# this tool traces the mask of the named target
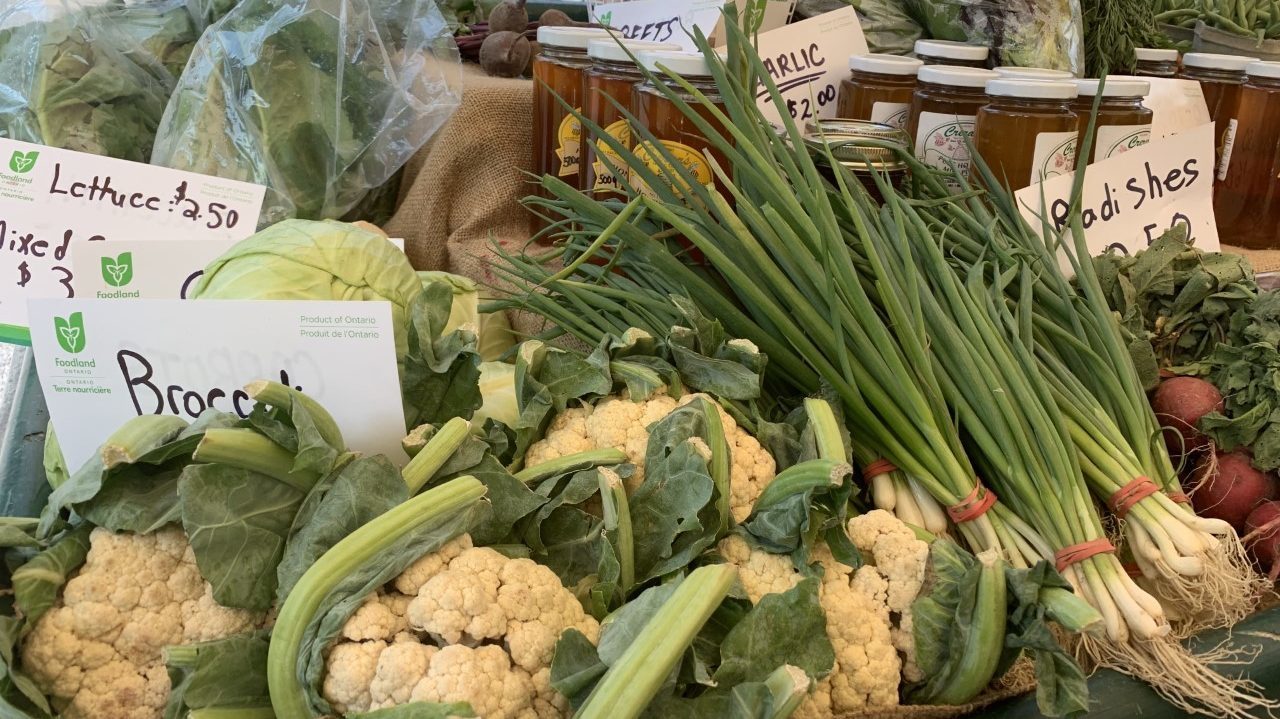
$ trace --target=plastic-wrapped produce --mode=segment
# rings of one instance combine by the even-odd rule
[[[1047,68],[1065,70],[1081,75],[1085,70],[1082,14],[1079,0],[901,0],[912,15],[923,27],[928,37],[989,45],[1000,65]]]
[[[461,100],[459,56],[449,29],[434,0],[240,0],[230,12],[204,32],[165,112],[151,160],[155,164],[263,184],[269,188],[261,220],[263,226],[291,217],[319,219],[342,217],[371,190],[384,184],[449,118]]]
[[[0,136],[85,152],[146,162],[169,94],[199,32],[182,2],[118,2],[20,0],[0,9]]]

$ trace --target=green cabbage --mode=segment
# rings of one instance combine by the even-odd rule
[[[499,361],[515,344],[514,335],[505,312],[481,313],[480,302],[488,298],[481,293],[478,283],[468,278],[440,271],[424,271],[418,273],[425,284],[439,282],[450,286],[455,296],[445,333],[466,327],[477,333],[480,356],[484,362]]]
[[[512,428],[516,428],[520,413],[515,380],[515,364],[500,362],[482,362],[480,366],[480,375],[479,386],[483,404],[473,417],[473,429],[479,431],[487,419],[493,419]]]

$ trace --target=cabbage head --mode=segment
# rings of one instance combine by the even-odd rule
[[[505,312],[481,313],[481,302],[490,298],[482,292],[478,283],[469,278],[441,271],[419,271],[419,275],[425,284],[441,283],[451,288],[453,295],[453,302],[445,333],[466,327],[477,334],[478,348],[482,361],[487,362],[497,361],[515,346],[515,336]]]

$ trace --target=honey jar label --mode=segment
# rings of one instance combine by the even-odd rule
[[[1075,168],[1075,160],[1078,144],[1078,131],[1039,133],[1036,138],[1032,166],[1032,175],[1028,182],[1033,184],[1073,172]]]
[[[1217,181],[1225,181],[1227,177],[1238,126],[1238,120],[1233,118],[1229,121],[1227,131],[1224,133],[1222,146],[1220,152],[1221,156],[1217,170]]]
[[[622,192],[620,178],[610,170],[609,164],[620,169],[625,168],[625,161],[604,142],[596,141],[595,146],[596,160],[591,164],[595,178],[594,190],[599,191]],[[631,129],[627,120],[619,120],[604,128],[607,134],[625,146],[630,147],[631,141]]]
[[[900,129],[906,129],[909,119],[910,103],[874,102],[872,108],[870,121],[888,125]]]
[[[578,175],[582,145],[581,138],[582,131],[579,119],[574,114],[568,114],[562,121],[558,129],[557,135],[559,147],[556,151],[560,164],[559,177]]]
[[[1119,155],[1147,144],[1151,141],[1151,124],[1122,126],[1118,125],[1098,127],[1093,156],[1095,162]]]
[[[713,181],[713,174],[706,158],[703,153],[689,146],[673,141],[661,140],[661,144],[678,164],[700,184],[710,186]],[[634,156],[654,173],[672,180],[672,186],[684,186],[684,180],[660,152],[654,152],[650,143],[642,143],[635,148]],[[631,183],[641,194],[654,198],[657,194],[652,190],[640,175],[633,170],[631,174]]]
[[[921,112],[917,135],[915,139],[916,157],[926,165],[947,172],[954,166],[958,174],[967,174],[970,167],[969,143],[974,140],[976,117],[944,113]],[[959,190],[959,183],[947,179],[947,185],[953,190]]]

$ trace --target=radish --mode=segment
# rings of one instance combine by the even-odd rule
[[[1271,501],[1257,507],[1248,517],[1246,525],[1249,533],[1245,538],[1245,542],[1255,559],[1268,573],[1269,578],[1274,582],[1280,574],[1280,532],[1280,501]]]
[[[1171,456],[1178,458],[1207,447],[1210,441],[1197,427],[1198,421],[1205,415],[1223,409],[1223,398],[1217,388],[1207,381],[1193,377],[1174,377],[1161,383],[1154,394],[1152,405],[1157,417],[1164,429],[1164,437]]]
[[[1208,454],[1199,462],[1196,475],[1196,485],[1191,495],[1197,513],[1202,516],[1224,520],[1240,531],[1251,513],[1258,505],[1277,498],[1276,480],[1269,474],[1259,471],[1252,466],[1250,455],[1242,451],[1228,454]]]

